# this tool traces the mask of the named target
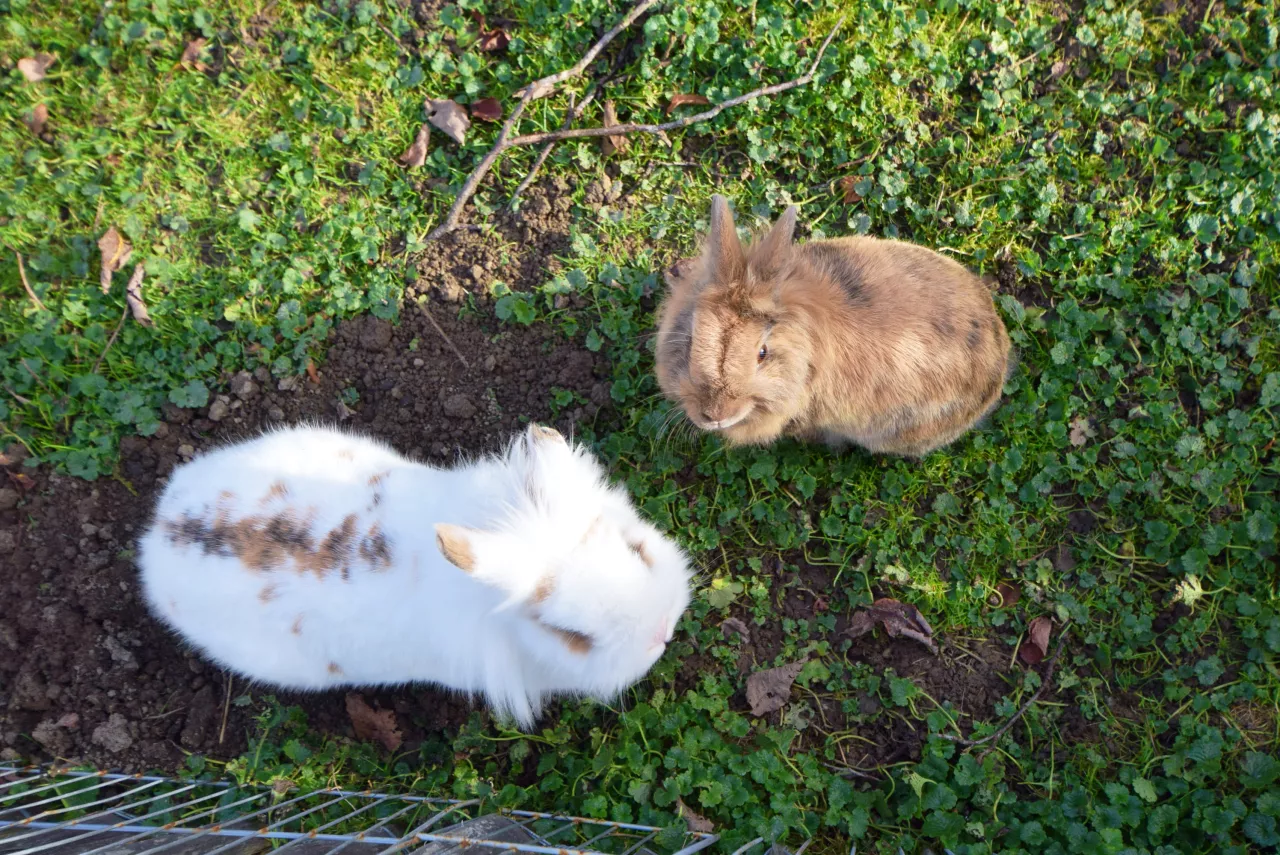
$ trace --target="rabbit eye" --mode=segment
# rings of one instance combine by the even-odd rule
[[[758,362],[763,362],[767,357],[769,353],[767,345],[761,345],[757,355]]]

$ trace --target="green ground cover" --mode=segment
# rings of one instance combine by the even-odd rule
[[[1276,565],[1280,334],[1276,264],[1280,119],[1280,21],[1266,3],[760,2],[668,4],[616,44],[629,50],[609,94],[625,118],[659,120],[672,93],[699,93],[714,102],[801,73],[838,17],[848,18],[811,86],[737,109],[661,142],[635,138],[628,153],[605,158],[593,140],[558,146],[545,170],[577,187],[572,249],[540,287],[476,306],[518,323],[553,324],[609,356],[620,423],[598,445],[647,512],[693,551],[706,580],[674,648],[620,715],[581,703],[526,737],[479,718],[408,757],[319,737],[289,708],[264,721],[256,750],[230,766],[238,776],[491,795],[502,803],[663,825],[674,821],[677,798],[715,823],[729,847],[758,835],[870,851],[945,845],[957,852],[1193,853],[1261,851],[1280,845],[1280,577]],[[424,97],[507,100],[522,83],[572,64],[619,13],[603,0],[479,2],[428,8],[429,26],[395,3],[0,2],[0,295],[0,438],[82,478],[111,477],[118,438],[156,430],[162,405],[202,406],[225,372],[264,365],[284,376],[322,359],[332,322],[361,311],[395,319],[407,269],[459,184],[490,145],[497,126],[476,124],[463,147],[436,135],[423,168],[408,172],[396,162],[423,120]],[[714,191],[730,196],[746,223],[796,202],[813,233],[898,236],[943,249],[1002,282],[1000,305],[1021,360],[989,427],[918,464],[796,446],[727,453],[712,439],[671,432],[652,378],[645,293],[663,261],[692,249]],[[797,686],[857,720],[861,695],[929,736],[921,754],[849,779],[836,774],[842,738],[802,715],[755,721],[729,702],[739,687],[722,619],[740,614],[748,626],[777,621],[777,563],[838,569],[838,584],[823,593],[835,613],[885,592],[919,606],[941,638],[1002,645],[1010,658],[1029,620],[1045,614],[1069,630],[1051,691],[985,754],[943,739],[974,727],[915,683],[850,660],[828,613],[788,620],[771,665],[809,659]],[[121,325],[128,265],[105,296],[98,286],[98,236],[114,224],[133,246],[154,327]],[[584,187],[606,172],[636,186],[633,205],[617,212],[586,201]],[[1026,669],[975,734],[989,734],[1040,687],[1039,674]],[[474,223],[505,202],[534,153],[518,152],[512,170],[479,194]],[[512,35],[506,52],[481,51],[473,11]],[[557,128],[566,99],[538,101],[523,129]],[[27,82],[16,63],[41,51],[58,56],[42,82]],[[207,39],[200,72],[178,62],[194,37]],[[991,607],[1001,582],[1023,595],[1015,609]],[[40,103],[49,113],[41,139],[23,120]],[[14,255],[20,253],[41,309],[24,291]],[[586,297],[587,309],[554,308],[566,291]],[[694,653],[708,666],[691,681],[679,673]],[[195,757],[192,770],[223,771]]]

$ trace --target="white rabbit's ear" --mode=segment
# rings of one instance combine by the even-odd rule
[[[484,535],[480,531],[466,527],[447,523],[439,523],[435,525],[437,547],[441,553],[450,563],[469,574],[476,571],[476,540]]]
[[[531,422],[527,428],[526,437],[531,446],[535,446],[542,444],[553,444],[566,445],[567,441],[560,432],[551,427]]]

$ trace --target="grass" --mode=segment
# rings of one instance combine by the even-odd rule
[[[672,824],[677,797],[724,831],[726,851],[757,835],[794,842],[815,834],[823,851],[947,845],[957,853],[1244,853],[1280,845],[1280,578],[1276,566],[1280,290],[1276,277],[1280,102],[1280,22],[1267,4],[991,2],[753,3],[665,9],[646,24],[611,96],[623,117],[657,119],[671,93],[696,92],[715,101],[798,73],[839,14],[849,18],[813,86],[739,109],[673,139],[674,150],[637,138],[627,156],[604,159],[593,142],[559,146],[547,171],[574,181],[577,225],[562,270],[535,290],[499,295],[498,312],[512,323],[556,324],[609,355],[622,423],[598,445],[649,515],[683,539],[709,576],[673,649],[620,714],[580,703],[533,735],[512,734],[481,717],[404,757],[314,734],[295,709],[269,709],[252,752],[229,767],[241,779],[360,782],[645,823]],[[413,174],[395,164],[423,118],[423,97],[504,98],[526,81],[571,64],[615,14],[603,0],[446,6],[412,51],[393,41],[415,25],[396,3],[281,4],[154,2],[40,4],[7,0],[2,11],[0,186],[0,421],[4,438],[81,477],[111,476],[118,437],[155,431],[164,405],[199,406],[231,371],[264,364],[281,376],[319,359],[332,321],[360,311],[394,318],[411,258],[494,133],[477,124],[462,148],[435,136],[425,168]],[[918,464],[796,446],[727,453],[713,439],[665,433],[644,334],[653,326],[643,298],[663,259],[692,249],[712,191],[726,192],[749,221],[796,201],[813,233],[899,236],[939,248],[1006,283],[999,301],[1021,360],[989,427]],[[1054,688],[983,758],[939,737],[974,725],[920,684],[852,659],[830,616],[886,593],[917,604],[942,637],[1012,653],[1029,620],[1043,614],[1072,624]],[[741,711],[735,649],[719,629],[726,616],[784,630],[764,667],[809,658],[785,720],[753,720]],[[107,348],[123,310],[123,271],[107,296],[98,290],[95,240],[116,224],[148,270],[143,289],[156,328],[127,323]],[[920,761],[895,761],[865,780],[832,773],[862,726],[893,720],[927,735]],[[825,615],[780,617],[788,595],[776,566],[838,573]],[[640,185],[626,214],[586,201],[584,187],[606,171]],[[514,39],[506,55],[479,52],[469,11],[507,22]],[[991,732],[1039,687],[1037,674],[1019,673],[977,734]],[[517,153],[513,170],[478,198],[474,221],[484,223],[518,181],[533,152]],[[60,57],[42,84],[25,83],[13,63],[40,50]],[[36,141],[17,117],[44,101],[53,141]],[[525,128],[558,127],[566,103],[552,98],[533,110]],[[185,43],[208,37],[207,74],[178,66]],[[25,297],[11,254],[17,250],[46,312]],[[990,605],[1001,582],[1022,593],[1016,608]],[[842,711],[844,731],[824,730],[824,703]],[[555,309],[556,294],[582,295],[588,309]],[[850,204],[836,182],[849,176],[858,198]]]

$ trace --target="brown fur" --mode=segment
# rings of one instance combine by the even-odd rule
[[[659,311],[657,374],[661,389],[701,428],[718,431],[731,444],[767,444],[785,434],[811,440],[856,443],[875,453],[920,456],[955,440],[998,404],[1009,363],[1010,342],[987,286],[961,264],[923,247],[897,241],[852,237],[795,245],[792,241],[796,209],[789,209],[766,235],[745,250],[739,241],[724,198],[713,199],[711,227],[702,256],[669,277],[670,290]]]
[[[581,655],[586,655],[591,651],[594,645],[591,637],[579,632],[543,624],[547,629],[561,639],[571,652]]]
[[[436,536],[438,549],[445,558],[455,566],[467,573],[473,572],[475,568],[475,559],[470,542],[471,531],[463,527],[444,523],[436,524]]]

